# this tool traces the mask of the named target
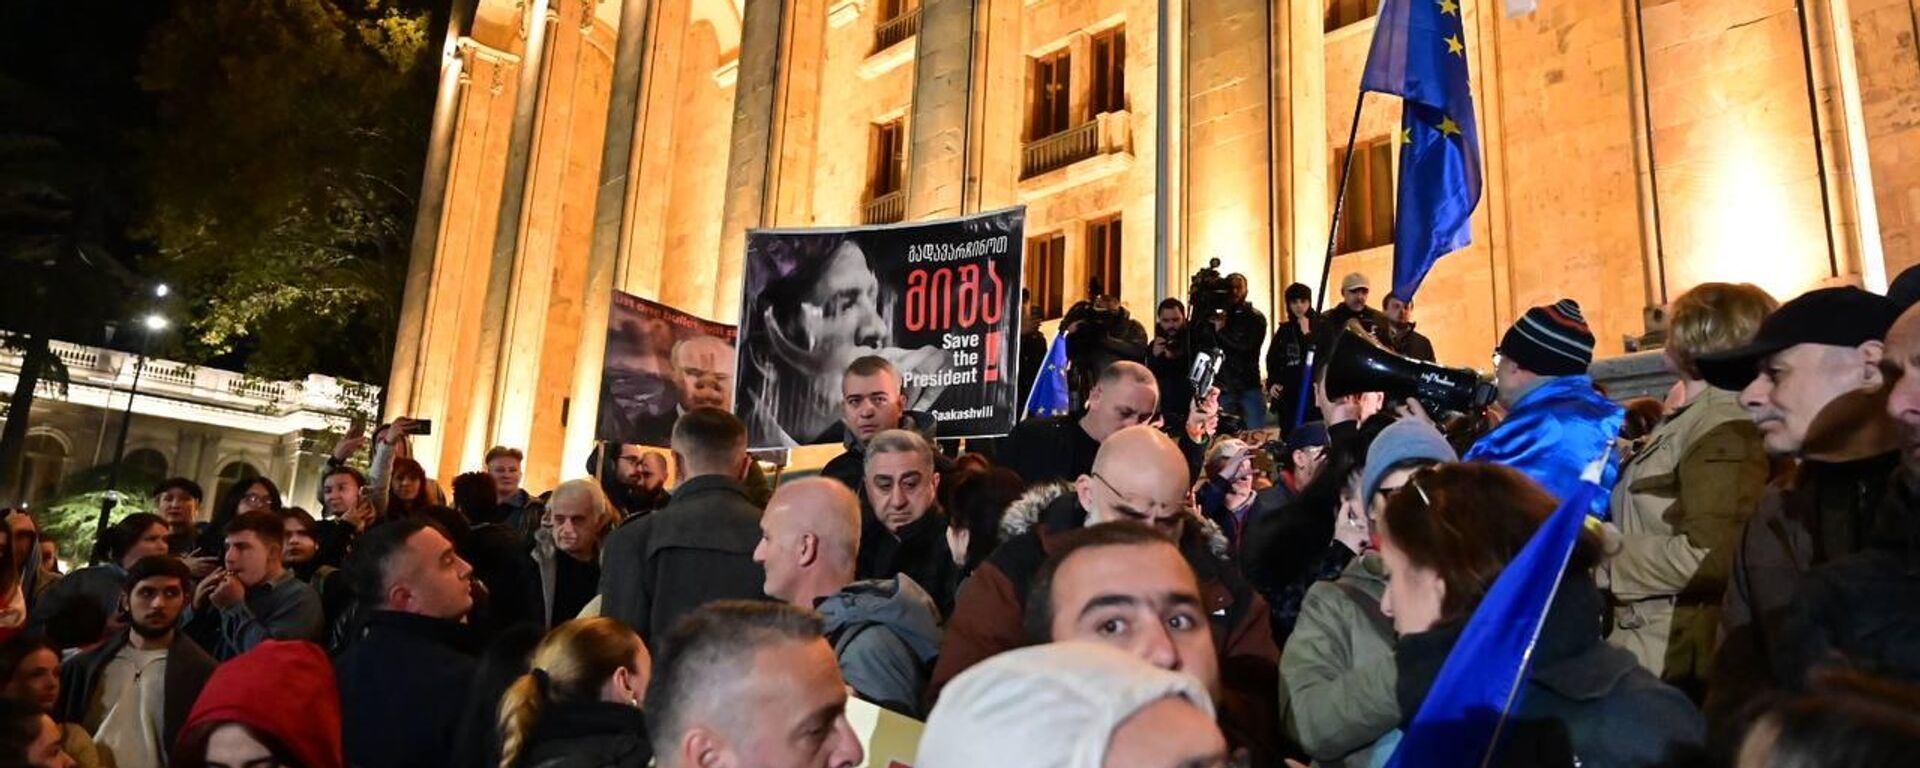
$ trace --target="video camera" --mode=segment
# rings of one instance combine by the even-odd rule
[[[1370,336],[1348,328],[1340,331],[1331,348],[1326,365],[1325,390],[1329,399],[1370,392],[1384,392],[1391,402],[1413,397],[1436,418],[1446,412],[1477,413],[1485,410],[1496,398],[1497,390],[1471,369],[1448,368],[1399,355]]]
[[[1214,315],[1225,312],[1232,303],[1232,293],[1227,279],[1219,273],[1220,259],[1210,259],[1209,266],[1198,271],[1190,279],[1188,303],[1191,309],[1192,322],[1199,324],[1211,319]]]

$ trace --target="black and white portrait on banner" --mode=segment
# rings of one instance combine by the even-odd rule
[[[700,407],[731,409],[734,400],[737,328],[707,320],[668,306],[616,291],[612,299],[595,440],[653,446],[668,446],[674,421],[685,410]]]
[[[1017,417],[1018,302],[1023,260],[1024,208],[1016,208],[952,220],[855,229],[757,230],[748,233],[739,354],[740,387],[736,395],[736,412],[748,426],[750,445],[757,449],[835,442],[842,411],[839,382],[849,362],[872,353],[888,358],[901,373],[908,409],[933,413],[942,438],[998,436],[1010,430]]]

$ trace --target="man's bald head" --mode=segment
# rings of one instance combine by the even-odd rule
[[[1121,361],[1112,364],[1105,369],[1087,399],[1085,416],[1080,421],[1081,426],[1094,440],[1103,442],[1118,430],[1148,422],[1157,413],[1159,392],[1152,373],[1146,366],[1130,361]]]
[[[1903,462],[1908,474],[1920,477],[1920,304],[1906,311],[1897,319],[1887,335],[1881,366],[1889,385],[1887,408],[1890,415],[1901,424],[1904,435]]]
[[[764,591],[770,596],[810,609],[815,598],[833,593],[854,580],[861,525],[859,500],[843,483],[827,478],[813,477],[782,484],[769,501],[761,521],[763,536],[753,556],[767,570]]]
[[[681,404],[683,409],[706,407],[726,409],[731,407],[735,369],[735,355],[732,346],[723,340],[712,336],[700,335],[682,340],[675,345],[671,353],[671,359],[681,393]]]
[[[1144,522],[1177,534],[1177,523],[1187,515],[1188,469],[1185,457],[1171,439],[1157,429],[1142,425],[1119,429],[1103,442],[1096,456],[1091,474],[1078,478],[1076,489],[1082,507],[1089,512],[1088,525],[1123,520]]]

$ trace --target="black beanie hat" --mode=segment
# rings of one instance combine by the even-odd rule
[[[1545,376],[1581,375],[1586,373],[1592,362],[1595,340],[1576,302],[1570,299],[1563,299],[1551,305],[1531,308],[1508,330],[1501,341],[1499,352],[1528,371]]]

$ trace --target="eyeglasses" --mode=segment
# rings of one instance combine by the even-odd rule
[[[254,493],[248,493],[243,496],[242,500],[249,503],[261,505],[272,504],[272,498],[270,495]]]
[[[1178,503],[1169,503],[1157,501],[1142,502],[1119,491],[1108,481],[1098,473],[1088,473],[1130,509],[1120,510],[1123,515],[1136,518],[1153,526],[1165,530],[1175,530],[1181,524],[1182,516],[1186,509],[1185,501]]]

